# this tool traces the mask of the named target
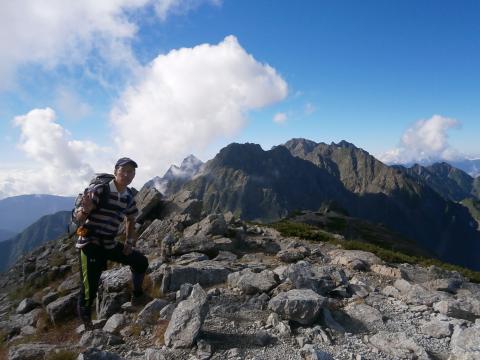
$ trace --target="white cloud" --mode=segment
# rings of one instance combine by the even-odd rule
[[[428,119],[419,120],[406,130],[402,136],[398,147],[380,155],[379,159],[386,163],[407,163],[418,162],[420,163],[441,160],[452,160],[456,159],[460,156],[459,152],[452,148],[448,142],[448,131],[454,128],[458,128],[460,124],[459,120],[443,117],[439,115],[435,115]]]
[[[287,120],[287,115],[288,114],[280,112],[282,113],[276,113],[273,118],[273,122],[277,123],[278,124],[284,124]]]
[[[95,171],[100,171],[95,166],[104,167],[106,163],[112,163],[108,149],[102,148],[90,141],[72,140],[69,132],[56,122],[56,114],[51,108],[35,109],[24,115],[15,117],[13,121],[14,126],[19,127],[21,132],[20,140],[18,146],[35,164],[30,168],[11,168],[0,170],[0,198],[20,194],[45,193],[63,195],[72,195],[84,188]]]
[[[111,114],[111,121],[116,143],[121,153],[130,156],[139,162],[145,180],[163,173],[171,163],[177,163],[188,154],[204,150],[207,145],[220,139],[231,136],[241,129],[246,121],[246,113],[250,110],[266,106],[285,98],[287,94],[287,83],[268,65],[259,63],[241,47],[234,36],[229,36],[217,45],[204,44],[191,48],[182,48],[157,57],[146,69],[136,85],[126,89]]]
[[[89,104],[85,102],[73,91],[63,87],[62,87],[57,90],[57,97],[56,102],[58,110],[63,113],[66,118],[76,120],[80,119],[87,116],[91,113],[91,108]]]
[[[91,0],[74,1],[54,0],[41,1],[35,0],[0,1],[0,4],[0,83],[0,90],[13,85],[16,71],[21,65],[39,64],[47,68],[53,68],[59,64],[93,66],[92,70],[86,67],[85,72],[93,74],[101,80],[103,75],[100,73],[111,71],[111,67],[119,67],[135,73],[139,67],[130,43],[136,34],[139,25],[135,21],[142,17],[130,16],[136,12],[144,10],[151,6],[155,7],[158,15],[163,19],[169,14],[182,13],[194,8],[204,2],[219,3],[215,0],[103,0],[99,1]],[[97,60],[92,64],[88,63],[93,56]]]

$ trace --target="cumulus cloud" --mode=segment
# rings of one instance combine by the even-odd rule
[[[185,12],[198,6],[203,2],[219,3],[215,0],[123,0],[77,1],[51,0],[46,1],[28,0],[0,1],[0,4],[0,70],[0,86],[7,87],[12,85],[16,71],[20,66],[28,64],[39,64],[47,68],[52,68],[60,64],[86,65],[90,56],[96,56],[95,68],[90,72],[101,78],[100,71],[108,71],[112,66],[127,69],[135,73],[139,66],[132,50],[130,42],[136,34],[139,25],[135,22],[139,17],[130,16],[151,6],[156,8],[157,15],[164,20],[168,14]]]
[[[217,140],[234,135],[246,123],[246,114],[249,110],[260,108],[284,99],[287,94],[287,84],[271,66],[258,62],[242,48],[234,36],[229,36],[217,45],[204,44],[191,48],[182,48],[157,57],[145,70],[142,76],[135,85],[126,89],[111,113],[111,120],[115,141],[121,153],[128,154],[137,160],[144,173],[145,180],[164,172],[171,163],[178,163],[185,155],[203,150],[208,145]]]
[[[285,113],[279,112],[281,113],[276,113],[273,118],[273,122],[277,123],[278,124],[284,124],[287,120],[287,114]]]
[[[109,158],[109,149],[102,148],[90,141],[83,141],[72,139],[69,132],[56,122],[56,114],[51,108],[35,109],[24,115],[15,117],[13,121],[14,126],[19,127],[21,133],[18,147],[36,164],[30,168],[19,168],[0,171],[0,197],[22,194],[43,193],[65,195],[73,195],[83,188],[94,173],[95,166],[106,166],[101,164],[105,164]]]
[[[418,162],[421,163],[442,160],[452,160],[457,159],[460,155],[456,150],[452,148],[448,142],[448,132],[452,129],[460,127],[460,123],[458,120],[444,117],[440,115],[435,115],[428,119],[423,119],[416,122],[409,128],[404,133],[401,138],[399,146],[379,156],[380,160],[386,163],[397,163],[397,164]]]

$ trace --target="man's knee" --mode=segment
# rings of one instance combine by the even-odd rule
[[[140,253],[136,253],[138,254],[135,258],[135,264],[132,264],[135,266],[132,266],[133,270],[138,273],[144,273],[147,271],[149,264],[148,260],[146,256]]]

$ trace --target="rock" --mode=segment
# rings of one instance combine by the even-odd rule
[[[422,333],[431,337],[435,338],[450,337],[453,331],[453,325],[446,321],[433,320],[423,325],[420,329]]]
[[[169,235],[171,235],[172,239],[179,238],[184,228],[184,227],[181,221],[177,221],[174,219],[155,219],[141,234],[138,240],[144,242],[150,246],[166,246],[165,251],[167,256],[171,255],[168,248],[167,243],[164,244],[163,240]]]
[[[471,321],[475,321],[475,319],[480,317],[480,315],[475,312],[475,309],[472,308],[472,304],[467,301],[463,301],[456,299],[450,299],[444,300],[438,302],[433,305],[434,310],[435,310],[442,314],[447,316]]]
[[[88,331],[83,334],[79,342],[79,345],[85,347],[98,347],[108,345],[118,345],[123,343],[123,340],[118,336],[111,334],[105,332],[101,330],[94,330],[92,331]]]
[[[100,283],[99,292],[108,292],[106,293],[120,292],[126,289],[129,285],[131,281],[131,271],[129,266],[123,266],[116,269],[108,270],[103,272],[100,279]]]
[[[209,360],[212,355],[213,349],[212,351],[212,346],[202,339],[200,339],[197,343],[197,350],[196,354],[198,359],[201,360]]]
[[[124,325],[126,321],[125,315],[117,313],[113,315],[108,319],[103,328],[103,331],[114,334],[118,334],[121,329]]]
[[[292,320],[304,325],[309,325],[316,321],[317,318],[326,299],[319,295],[312,290],[308,289],[294,289],[285,293],[281,293],[270,300],[268,308],[277,313],[285,319]]]
[[[340,333],[345,333],[345,331],[344,327],[337,322],[332,315],[329,309],[323,306],[322,310],[322,314],[323,322],[327,327]]]
[[[343,285],[347,283],[347,277],[343,271],[330,266],[313,266],[309,263],[305,261],[301,261],[291,265],[287,268],[286,273],[287,276],[291,281],[295,288],[300,289],[310,289],[322,295],[324,295],[338,286]]]
[[[328,353],[315,347],[314,345],[310,344],[305,344],[300,351],[300,353],[302,357],[302,359],[307,360],[334,360],[334,358]]]
[[[108,318],[121,310],[123,304],[124,304],[130,300],[131,296],[127,287],[121,292],[101,292],[101,294],[97,296],[96,307],[97,316],[103,319]]]
[[[248,247],[253,250],[258,251],[262,251],[263,253],[272,254],[277,254],[281,249],[280,245],[273,239],[270,237],[262,237],[260,238],[256,237],[250,238],[252,237],[248,237],[245,242]],[[258,231],[262,232],[262,230]]]
[[[119,354],[109,352],[95,348],[90,348],[79,354],[79,355],[76,360],[120,360],[123,358],[118,355]]]
[[[215,249],[220,253],[221,252],[229,252],[231,255],[231,252],[235,250],[236,247],[239,242],[236,238],[229,238],[221,236],[213,236],[213,241],[215,245]],[[216,259],[216,261],[220,261],[222,260]]]
[[[250,269],[245,269],[238,272],[232,273],[228,275],[228,285],[233,288],[239,288],[243,293],[248,294],[254,294],[260,292],[268,292],[278,284],[277,277],[274,272],[269,270],[265,270],[259,273],[255,273]]]
[[[307,248],[303,246],[298,246],[300,247],[289,248],[282,250],[277,253],[277,258],[284,262],[289,263],[293,263],[302,260],[306,257],[310,255],[310,250]]]
[[[167,360],[166,351],[167,350],[161,349],[157,349],[149,348],[145,350],[145,360]]]
[[[176,305],[174,304],[168,304],[160,310],[159,317],[159,319],[164,320],[170,320],[173,313],[175,309]]]
[[[224,214],[209,214],[203,219],[199,222],[192,225],[188,227],[184,230],[184,237],[204,236],[225,235],[227,228],[227,224],[223,215]]]
[[[41,301],[44,306],[46,306],[50,303],[58,299],[59,295],[57,292],[49,292],[49,293],[44,296],[43,296]]]
[[[463,282],[461,279],[455,278],[445,278],[443,279],[438,279],[426,282],[422,284],[422,286],[430,290],[437,291],[442,291],[450,293],[455,294],[457,291],[461,286]]]
[[[202,253],[196,252],[192,252],[181,255],[178,259],[175,260],[175,264],[178,265],[187,265],[196,262],[202,261],[209,260],[208,256]]]
[[[187,236],[180,237],[173,245],[171,250],[173,255],[177,256],[182,255],[187,253],[196,252],[203,253],[212,257],[216,256],[218,252],[212,239],[202,234],[201,235]]]
[[[58,286],[57,291],[61,293],[70,292],[74,290],[79,289],[80,287],[79,275],[76,273],[74,274],[73,274],[67,278]]]
[[[400,291],[396,288],[390,285],[389,285],[382,289],[381,293],[386,296],[389,297],[399,298],[400,296]]]
[[[357,324],[353,324],[353,328],[357,329],[359,332],[362,328],[372,332],[377,331],[380,329],[384,328],[384,322],[383,324],[382,314],[376,309],[366,304],[360,303],[361,304],[351,303],[343,309],[345,313],[349,315],[350,318],[354,320],[354,322],[358,322]]]
[[[56,347],[50,344],[38,343],[29,343],[27,344],[23,344],[11,347],[8,352],[8,360],[32,360],[43,359]]]
[[[177,348],[187,348],[192,346],[198,335],[208,310],[207,295],[200,285],[196,284],[193,288],[192,292],[189,298],[179,303],[173,313],[170,321],[164,335],[165,343],[168,347]]]
[[[147,219],[150,213],[158,208],[161,203],[162,199],[162,194],[157,190],[153,187],[149,188],[144,187],[136,194],[135,199],[139,212],[136,219],[136,222],[141,223]]]
[[[168,292],[179,290],[181,285],[186,282],[193,283],[198,283],[202,286],[208,287],[214,285],[223,283],[227,280],[228,274],[231,272],[226,267],[217,261],[209,260],[190,264],[185,266],[175,265],[163,267],[161,271],[163,275],[162,279],[161,290],[164,294]]]
[[[72,318],[76,316],[76,307],[78,295],[77,293],[72,293],[72,294],[62,297],[48,304],[46,308],[48,314],[52,322],[56,324],[62,321]]]
[[[405,274],[401,269],[389,266],[377,264],[374,264],[370,266],[370,270],[373,272],[387,277],[401,279],[405,278]]]
[[[460,326],[456,326],[452,335],[450,344],[452,355],[454,355],[454,359],[469,360],[474,360],[480,358],[480,323],[476,323],[474,326],[466,328]]]
[[[44,310],[40,308],[36,308],[25,314],[11,315],[9,318],[9,327],[13,329],[17,328],[19,329],[26,326],[35,326],[39,318],[44,314]]]
[[[378,264],[382,264],[382,260],[372,253],[359,250],[333,250],[327,254],[332,258],[332,264],[343,265],[350,269],[355,270],[369,270],[372,265]]]
[[[193,285],[189,283],[185,283],[181,285],[179,290],[176,293],[176,300],[179,301],[185,300],[190,294],[193,288]]]
[[[405,333],[401,332],[394,333],[392,332],[381,331],[369,338],[369,342],[376,348],[385,353],[397,358],[406,359],[430,360],[429,356],[423,348],[417,344],[409,337]]]
[[[16,313],[19,314],[24,314],[31,311],[32,310],[40,305],[37,302],[30,298],[24,298],[17,307],[16,309]]]
[[[218,261],[233,262],[237,260],[238,258],[238,256],[233,253],[229,251],[219,251],[218,255],[212,260]]]
[[[168,301],[161,299],[154,299],[148,303],[138,315],[137,318],[136,323],[142,326],[150,325],[154,325],[158,318],[160,314],[160,310],[162,310],[165,306],[169,304]]]
[[[269,345],[273,340],[272,336],[269,335],[268,332],[264,331],[260,331],[255,334],[255,344],[256,344],[263,347]]]
[[[158,217],[162,219],[166,219],[174,217],[180,215],[188,215],[192,224],[200,219],[201,214],[202,210],[202,201],[195,198],[192,192],[187,190],[183,190],[173,195],[173,197],[164,202],[163,206],[160,213]]]

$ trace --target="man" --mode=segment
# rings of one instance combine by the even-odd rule
[[[149,297],[143,293],[142,285],[145,273],[148,267],[148,260],[144,255],[134,249],[137,240],[135,232],[135,218],[138,212],[131,190],[127,187],[135,177],[136,162],[129,158],[121,158],[116,163],[114,173],[114,179],[106,184],[97,185],[83,196],[81,207],[76,211],[75,215],[79,223],[83,223],[76,246],[79,250],[81,283],[81,289],[78,301],[78,313],[86,328],[91,328],[91,307],[97,293],[101,272],[106,269],[108,259],[131,267],[133,291],[132,298],[132,305],[138,305],[145,302]],[[123,244],[115,240],[120,226],[125,217],[126,223],[126,240]]]

